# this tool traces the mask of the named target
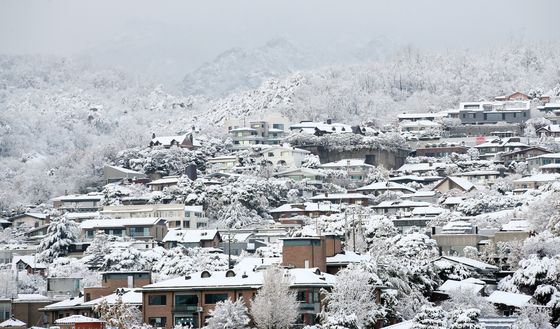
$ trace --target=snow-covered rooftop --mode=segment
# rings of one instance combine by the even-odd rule
[[[294,204],[285,204],[281,206],[270,211],[270,213],[277,213],[294,211],[317,212],[340,212],[340,206],[336,204],[327,203],[323,203],[305,202],[306,203]]]
[[[309,199],[312,200],[335,200],[354,199],[369,199],[372,197],[361,193],[323,193],[314,196]]]
[[[187,230],[177,229],[173,229],[168,231],[162,241],[167,242],[172,241],[182,243],[198,243],[205,240],[213,240],[215,236],[218,232],[216,229],[200,230],[192,229]]]
[[[105,321],[98,319],[81,315],[72,315],[67,317],[66,317],[55,320],[55,324],[68,324],[87,323],[100,323]]]
[[[157,185],[172,184],[176,184],[179,182],[180,178],[179,176],[167,176],[169,177],[164,177],[160,179],[152,181],[146,185]]]
[[[403,165],[395,171],[400,172],[424,172],[429,171],[436,170],[439,168],[446,168],[448,165],[445,163],[408,163]]]
[[[110,306],[116,304],[119,298],[119,296],[124,304],[133,305],[142,305],[142,294],[140,289],[132,289],[122,288],[120,293],[115,293],[105,296],[83,303],[82,305],[87,306],[93,306],[97,305],[105,300]]]
[[[528,182],[545,182],[554,181],[560,178],[560,174],[552,173],[548,174],[546,173],[544,174],[537,174],[525,177],[515,180],[514,181],[515,183]]]
[[[527,220],[511,220],[511,221],[505,224],[503,224],[501,230],[504,231],[521,231],[526,232],[530,231],[531,226]]]
[[[95,219],[83,221],[80,225],[81,229],[107,228],[117,227],[136,226],[147,226],[156,225],[160,221],[164,219],[159,218],[149,217],[147,218],[132,218],[110,219]]]
[[[435,262],[445,261],[449,261],[462,264],[470,267],[482,270],[498,270],[498,267],[497,267],[493,265],[472,259],[471,258],[454,256],[442,256]]]
[[[365,163],[365,159],[343,159],[338,161],[321,164],[320,167],[328,169],[337,168],[356,167],[361,166],[370,167],[374,167],[373,165],[367,164]]]
[[[484,288],[485,284],[483,281],[477,279],[471,280],[467,279],[459,281],[455,280],[448,280],[443,283],[437,290],[445,292],[458,291],[467,291],[478,294]]]
[[[392,182],[376,182],[356,189],[358,191],[369,191],[390,190],[405,191],[413,193],[417,191],[414,189],[404,185],[398,183]]]
[[[212,272],[206,271],[193,273],[189,275],[171,279],[144,286],[142,290],[157,290],[164,289],[169,290],[198,289],[203,288],[210,289],[231,288],[235,287],[244,288],[259,288],[263,282],[263,272],[248,270],[243,272],[230,270],[231,271],[218,271]],[[292,286],[312,286],[323,287],[333,285],[336,281],[336,276],[327,273],[323,273],[314,268],[306,269],[294,268],[285,270],[286,275],[290,276]]]
[[[515,293],[500,291],[495,291],[487,297],[487,300],[491,302],[496,304],[500,304],[517,307],[523,307],[528,305],[532,298],[532,295],[527,295]]]
[[[12,318],[6,320],[0,323],[0,327],[4,328],[13,327],[25,327],[26,325],[26,323],[17,319],[12,317]]]

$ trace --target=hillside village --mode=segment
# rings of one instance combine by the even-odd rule
[[[560,325],[560,105],[559,94],[516,92],[475,101],[465,100],[452,109],[435,112],[402,112],[389,123],[377,126],[369,120],[358,126],[332,120],[293,122],[278,112],[252,117],[229,117],[224,122],[222,135],[214,136],[197,126],[160,136],[147,131],[145,147],[123,148],[112,161],[104,164],[99,183],[84,187],[85,194],[71,190],[44,203],[5,213],[1,220],[0,327],[119,328],[201,328],[221,320],[216,305],[235,305],[246,326],[257,321],[256,302],[273,276],[286,281],[297,302],[296,328],[417,328],[418,323],[448,319],[458,328],[518,328],[528,322],[544,328]]]

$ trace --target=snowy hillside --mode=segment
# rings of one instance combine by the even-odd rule
[[[291,74],[284,78],[267,80],[257,88],[214,99],[175,95],[153,82],[131,78],[119,70],[97,67],[60,58],[1,56],[0,61],[0,175],[1,207],[41,202],[66,190],[75,191],[98,179],[100,166],[119,151],[131,147],[147,145],[152,135],[173,134],[188,131],[194,124],[210,137],[223,135],[222,126],[226,118],[254,116],[271,111],[282,113],[295,122],[304,119],[320,120],[330,118],[352,124],[373,121],[384,123],[394,119],[395,113],[452,108],[462,101],[503,94],[516,90],[530,91],[536,89],[557,94],[560,90],[560,51],[557,45],[527,45],[521,46],[512,45],[483,53],[462,51],[442,55],[406,48],[384,59],[350,66],[334,66]],[[265,47],[261,54],[291,47],[288,43],[280,41]],[[282,62],[288,72],[291,61],[303,56],[295,50],[292,58]],[[220,68],[236,76],[243,66],[235,65],[235,70],[225,66]],[[196,88],[214,88],[210,84]],[[246,66],[255,60],[247,58]]]

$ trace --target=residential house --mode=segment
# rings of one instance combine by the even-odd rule
[[[304,162],[305,158],[310,152],[306,150],[300,149],[294,147],[278,146],[275,146],[267,148],[263,148],[259,153],[263,160],[275,167],[293,168],[297,168],[301,167],[302,163]]]
[[[404,122],[408,121],[412,122],[421,121],[439,121],[446,117],[448,115],[444,112],[436,112],[434,113],[402,113],[397,115],[397,118],[399,122]]]
[[[340,212],[340,208],[338,204],[327,203],[323,203],[305,202],[306,203],[285,204],[270,211],[270,213],[274,219],[278,219],[289,218],[300,216],[305,216],[315,218],[324,215],[329,215]]]
[[[254,232],[237,232],[237,230],[227,230],[220,233],[222,240],[223,241],[219,244],[219,248],[222,249],[224,254],[239,256],[243,252],[254,253],[258,248],[267,246],[266,242],[256,239]]]
[[[173,136],[167,136],[155,137],[155,134],[149,144],[150,148],[151,147],[161,146],[165,148],[177,147],[191,149],[195,148],[200,147],[200,142],[195,139],[192,132],[190,133]]]
[[[427,202],[418,202],[407,200],[397,200],[395,201],[384,201],[378,204],[371,207],[377,214],[384,215],[410,216],[413,210],[418,207],[428,207],[432,205],[431,203]]]
[[[535,174],[535,175],[524,177],[513,181],[514,189],[521,192],[527,189],[537,189],[541,186],[555,181],[560,178],[560,174]]]
[[[24,255],[22,256],[14,255],[12,261],[12,271],[25,271],[29,274],[38,274],[44,276],[46,275],[47,266],[48,264],[38,261],[36,255]]]
[[[144,174],[130,169],[116,166],[106,165],[103,168],[103,180],[107,183],[111,183],[123,181],[128,182],[137,182],[146,181],[148,177]]]
[[[10,225],[15,228],[24,226],[30,228],[37,228],[46,225],[50,222],[50,216],[46,214],[38,213],[34,213],[28,212],[30,213],[25,213],[14,216],[7,219],[8,222],[12,224]]]
[[[60,210],[70,212],[96,212],[100,210],[102,202],[104,198],[102,193],[93,192],[88,194],[78,195],[66,195],[51,199],[53,203],[53,207]]]
[[[189,275],[155,283],[143,287],[143,322],[162,328],[170,329],[178,325],[191,325],[196,328],[202,327],[208,318],[210,312],[218,302],[229,299],[236,301],[242,298],[248,308],[250,308],[250,302],[263,283],[263,271],[254,271],[250,269],[233,269],[225,271],[208,271],[196,272]],[[290,288],[296,291],[300,315],[297,321],[297,325],[311,325],[315,323],[322,306],[321,289],[329,289],[335,283],[336,277],[315,268],[293,268],[284,270],[290,279]]]
[[[526,148],[515,151],[508,152],[500,154],[500,158],[507,167],[510,163],[514,161],[516,162],[525,161],[529,158],[535,157],[541,155],[553,153],[548,150],[541,147],[535,146],[530,147]]]
[[[444,255],[433,261],[438,267],[443,268],[448,268],[450,264],[457,264],[465,267],[478,273],[483,276],[492,278],[498,270],[499,272],[499,268],[493,265],[466,257],[462,257],[454,256]]]
[[[119,219],[126,218],[166,218],[169,228],[198,228],[207,226],[208,220],[205,215],[202,206],[185,206],[182,204],[145,204],[143,205],[127,205],[105,206],[101,212],[103,216]]]
[[[402,175],[413,175],[420,176],[427,173],[434,172],[441,176],[443,175],[445,170],[449,165],[445,163],[435,162],[426,162],[424,163],[407,163],[398,168],[396,172]]]
[[[67,317],[66,317],[55,320],[54,325],[61,329],[105,329],[105,321],[98,319],[81,315],[72,315]]]
[[[505,101],[503,102],[464,102],[460,103],[459,118],[462,124],[472,124],[476,125],[487,124],[494,124],[502,122],[509,123],[521,123],[527,121],[531,117],[529,101]]]
[[[441,193],[445,193],[451,190],[456,189],[463,192],[468,192],[476,189],[475,185],[468,180],[460,177],[448,176],[443,179],[432,188],[433,191],[437,191]]]
[[[223,156],[211,158],[207,159],[207,173],[227,173],[231,171],[235,167],[239,166],[239,157],[235,155],[230,156]]]
[[[109,305],[115,305],[120,297],[124,305],[131,307],[135,307],[141,310],[142,304],[142,295],[139,288],[124,288],[116,288],[116,290],[108,295],[101,296],[97,298],[86,301],[85,296],[72,297],[59,302],[48,305],[41,309],[46,315],[48,319],[48,324],[53,325],[59,323],[70,317],[88,317],[95,316],[94,307],[103,302]]]
[[[167,187],[176,186],[179,182],[181,178],[179,177],[181,176],[165,176],[160,179],[154,180],[147,184],[151,189],[153,191],[161,191],[165,188]]]
[[[372,170],[375,166],[365,163],[365,159],[343,159],[338,161],[321,164],[320,168],[332,170],[338,170],[343,171],[347,174],[349,179],[356,182],[360,182],[367,178],[368,173]]]
[[[291,125],[289,128],[291,132],[297,132],[315,135],[318,136],[322,136],[328,134],[354,133],[352,126],[346,124],[338,123],[333,123],[330,119],[325,122],[321,122],[303,121],[298,124]]]
[[[46,327],[46,320],[43,313],[39,311],[39,309],[56,301],[55,299],[38,294],[18,294],[17,297],[12,300],[12,316],[20,321],[25,322],[28,328],[33,326]]]
[[[228,132],[233,141],[233,147],[236,149],[245,148],[257,145],[278,145],[285,135],[284,124],[271,124],[266,121],[254,121],[249,123],[249,126],[231,126],[228,128]]]
[[[536,130],[537,136],[544,137],[552,137],[557,138],[555,137],[560,137],[560,124],[553,124],[551,125],[545,126],[540,128]]]
[[[430,157],[436,157],[438,158],[450,156],[455,153],[456,154],[466,154],[468,149],[467,147],[461,145],[457,145],[445,143],[441,143],[439,144],[427,144],[423,147],[416,148],[415,152],[414,152],[417,157],[423,157],[421,156]]]
[[[273,175],[274,177],[279,178],[288,178],[294,181],[301,181],[305,179],[307,180],[308,184],[321,186],[325,179],[326,175],[319,171],[315,169],[305,168],[299,168],[295,169],[291,169],[279,172]]]
[[[511,316],[517,313],[521,309],[530,307],[535,304],[533,302],[532,304],[533,298],[531,295],[500,291],[496,290],[489,295],[486,299],[490,302],[494,304],[499,311],[505,316]]]
[[[475,170],[473,171],[469,171],[455,174],[454,177],[458,177],[467,179],[470,182],[476,185],[493,185],[497,178],[504,176],[501,172],[494,170]]]
[[[103,297],[108,296],[123,288],[131,289],[143,287],[152,283],[151,271],[117,271],[113,272],[103,272],[101,275],[101,286],[89,287],[84,288],[84,297],[83,302],[85,303]]]
[[[362,193],[367,195],[371,195],[378,196],[387,192],[394,192],[404,194],[412,194],[417,191],[413,189],[401,184],[393,182],[376,182],[356,189],[357,192]]]
[[[547,154],[538,155],[536,156],[527,158],[527,162],[528,168],[531,171],[538,169],[543,166],[545,165],[554,164],[560,164],[560,153],[549,153]]]
[[[555,111],[559,111],[560,109],[560,103],[547,103],[545,104],[536,108],[542,113],[546,113],[545,114],[551,113]]]
[[[388,179],[391,182],[399,183],[401,184],[405,184],[413,182],[418,183],[423,185],[427,185],[441,180],[444,177],[436,176],[425,176],[409,175],[406,175],[402,176],[392,177]]]
[[[517,91],[512,94],[508,95],[496,96],[495,99],[497,101],[527,101],[533,98],[531,98],[531,97],[526,94]]]
[[[308,199],[314,202],[329,202],[335,204],[341,204],[362,205],[367,206],[371,201],[372,197],[361,193],[323,193],[314,196]]]
[[[27,327],[26,323],[20,320],[19,320],[12,316],[13,317],[8,318],[4,321],[0,323],[0,328],[4,328],[21,329],[26,329]]]
[[[519,137],[509,137],[511,138],[498,139],[500,138],[493,139],[489,141],[484,142],[475,146],[475,147],[479,152],[481,159],[492,159],[502,154],[525,149],[529,148],[529,145],[521,142]]]
[[[105,234],[141,240],[151,240],[162,241],[167,232],[166,220],[161,218],[149,218],[133,218],[111,219],[106,219],[86,220],[80,224],[83,236],[88,240],[93,239],[98,231],[104,231]]]
[[[222,240],[220,233],[215,229],[202,230],[194,229],[189,230],[173,229],[168,231],[162,241],[167,249],[182,246],[188,248],[193,248],[197,247],[202,248],[218,248],[220,243]]]

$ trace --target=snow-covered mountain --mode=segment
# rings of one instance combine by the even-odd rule
[[[296,71],[311,68],[319,62],[312,54],[281,38],[268,41],[265,45],[255,49],[234,48],[223,52],[212,61],[205,64],[185,76],[182,82],[183,91],[187,94],[215,96],[221,96],[258,87],[267,79],[284,77]]]

